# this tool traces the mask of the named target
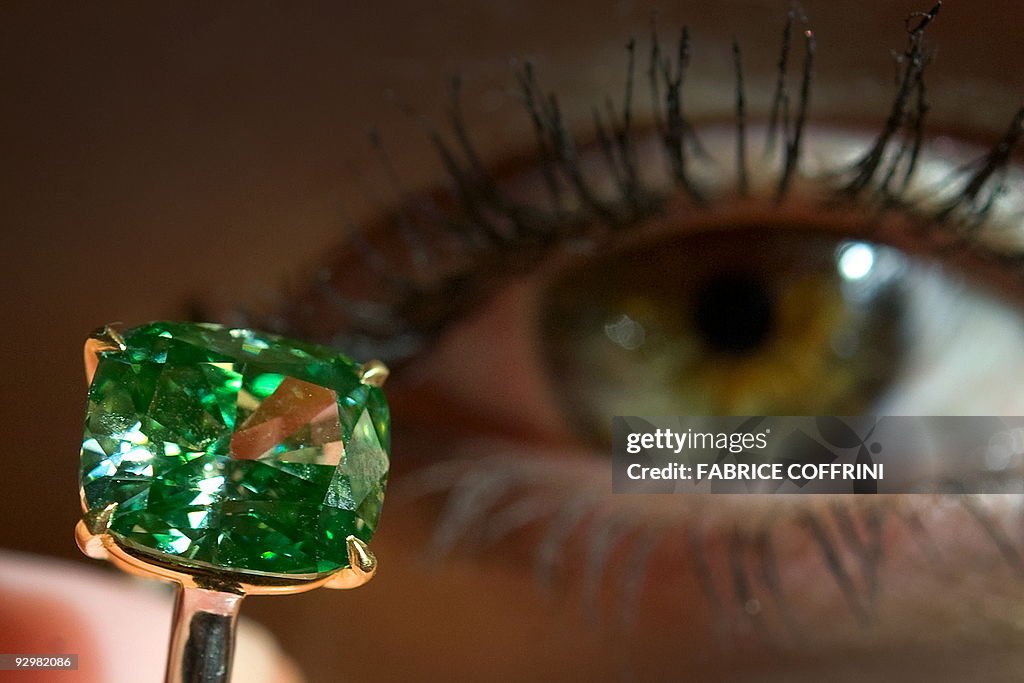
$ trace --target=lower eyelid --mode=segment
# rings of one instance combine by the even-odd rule
[[[393,490],[399,505],[412,505],[412,499],[440,494],[441,509],[430,555],[435,562],[452,553],[493,551],[496,545],[512,543],[500,556],[530,568],[543,589],[563,594],[561,599],[621,626],[643,614],[648,623],[703,635],[714,633],[726,641],[802,649],[889,638],[894,647],[904,640],[941,640],[944,629],[998,628],[1016,618],[1006,597],[1024,592],[1024,565],[1015,528],[1022,506],[1013,496],[971,497],[905,496],[842,497],[648,496],[610,495],[610,464],[588,453],[567,461],[563,454],[525,453],[521,445],[496,442],[470,442],[462,445],[471,455],[428,466],[405,477]],[[980,617],[963,613],[963,604],[984,597],[1002,605]],[[614,595],[613,603],[599,602],[599,595]],[[945,614],[949,622],[934,621]]]

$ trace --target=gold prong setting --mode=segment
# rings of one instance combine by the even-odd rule
[[[120,333],[111,323],[94,331],[86,340],[84,350],[84,359],[87,384],[91,386],[93,377],[99,362],[99,355],[104,352],[113,351],[124,351],[127,347],[125,341]]]
[[[76,526],[75,534],[77,544],[82,552],[93,559],[108,559],[109,555],[104,538],[108,534],[111,518],[117,507],[117,503],[111,503],[102,509],[90,512],[86,512]]]
[[[95,533],[89,529],[97,528],[86,514],[77,524],[75,529],[76,541],[81,551],[90,558],[109,561],[126,573],[146,578],[174,582],[186,588],[212,588],[229,591],[242,595],[276,595],[302,593],[322,587],[338,589],[351,589],[365,585],[376,573],[376,558],[362,540],[350,536],[347,543],[351,566],[329,575],[304,577],[288,576],[272,576],[262,577],[237,574],[229,581],[216,573],[206,569],[155,562],[123,548],[111,534],[106,532]]]
[[[352,589],[363,585],[370,581],[376,573],[377,565],[376,557],[365,543],[357,537],[351,535],[346,538],[346,544],[350,566],[334,574],[326,583],[325,587],[335,589]]]
[[[378,360],[372,360],[362,364],[360,371],[360,379],[363,384],[379,388],[383,386],[389,375],[390,371],[384,363]]]
[[[128,552],[120,546],[109,532],[111,520],[118,507],[118,503],[112,503],[101,509],[84,513],[75,528],[76,543],[83,553],[93,559],[111,561],[124,571],[144,577],[175,581],[185,586],[205,585],[201,572],[197,574],[184,567],[176,570],[153,563]],[[286,581],[295,577],[284,577],[285,583],[274,581],[259,581],[254,577],[252,583],[240,584],[236,589],[244,594],[282,594],[304,592],[321,586],[336,589],[352,589],[363,585],[372,579],[376,572],[377,559],[365,542],[353,535],[346,537],[346,549],[350,566],[328,576],[298,580],[293,583]]]
[[[145,577],[174,581],[184,586],[200,586],[205,585],[201,572],[197,574],[185,567],[175,570],[146,560],[126,551],[117,542],[109,532],[111,520],[118,507],[117,503],[111,503],[101,510],[86,512],[76,525],[75,530],[76,543],[84,554],[93,559],[110,561],[126,572]],[[346,547],[349,566],[329,576],[299,580],[293,583],[272,581],[262,582],[254,578],[252,583],[239,584],[236,589],[243,594],[282,594],[304,592],[321,586],[334,589],[352,589],[364,585],[374,577],[377,569],[377,559],[366,543],[354,535],[346,537]],[[281,577],[287,579],[295,577]]]
[[[355,568],[363,574],[373,574],[376,570],[376,558],[367,545],[360,539],[350,534],[346,540],[349,561],[351,566]]]

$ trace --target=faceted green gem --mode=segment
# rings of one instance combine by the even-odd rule
[[[348,566],[346,539],[351,534],[367,542],[375,530],[381,510],[389,462],[389,412],[381,389],[360,382],[360,365],[330,349],[244,329],[231,329],[211,324],[153,322],[124,332],[125,349],[101,351],[89,395],[81,457],[80,481],[87,509],[94,512],[116,503],[109,530],[119,544],[134,552],[178,564],[273,575],[324,574]]]

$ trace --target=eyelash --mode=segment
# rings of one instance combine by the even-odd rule
[[[690,57],[689,30],[682,28],[674,61],[664,56],[653,19],[646,75],[654,109],[652,126],[662,144],[675,187],[666,190],[647,186],[637,169],[633,120],[636,79],[636,41],[627,44],[627,74],[619,114],[610,96],[605,101],[605,114],[593,109],[594,136],[607,170],[616,181],[617,197],[601,198],[581,168],[577,145],[554,94],[544,95],[530,62],[517,67],[516,76],[521,102],[533,129],[537,164],[549,197],[549,206],[522,203],[508,196],[484,164],[472,141],[461,108],[459,78],[453,79],[447,117],[454,142],[449,142],[432,124],[413,114],[435,147],[451,190],[411,194],[405,190],[377,131],[369,135],[384,172],[400,199],[394,207],[382,209],[383,221],[368,230],[348,223],[348,257],[335,268],[325,266],[311,279],[265,307],[273,313],[239,312],[235,322],[329,343],[359,356],[375,356],[397,367],[425,349],[445,328],[487,298],[503,274],[534,265],[566,243],[600,239],[604,233],[626,233],[661,211],[667,198],[680,189],[697,211],[712,204],[692,178],[691,165],[709,158],[683,107],[683,89]],[[943,249],[968,249],[982,260],[1018,269],[1023,255],[985,247],[975,237],[1004,188],[1005,173],[1024,134],[1024,108],[1018,111],[1004,135],[985,156],[960,170],[962,186],[936,209],[923,209],[907,192],[925,141],[926,98],[924,76],[931,60],[924,42],[925,31],[941,9],[941,0],[930,10],[907,17],[907,47],[898,58],[899,84],[884,125],[867,151],[854,164],[824,175],[824,208],[857,205],[882,213],[895,212],[913,217],[921,234],[942,232],[949,236]],[[815,38],[804,15],[792,8],[784,25],[764,152],[770,153],[781,136],[783,149],[773,203],[784,203],[799,167],[811,96]],[[734,42],[736,166],[735,191],[743,197],[748,191],[746,95],[743,88],[741,47]],[[795,115],[790,115],[789,71],[794,27],[804,27],[804,50]],[[360,279],[357,292],[346,292],[347,280]],[[378,292],[380,298],[364,299],[364,291]],[[351,270],[366,271],[354,279]]]
[[[993,554],[1014,577],[1024,577],[1024,559],[995,513],[1002,501],[964,495],[948,498],[928,496],[832,497],[775,509],[775,513],[725,525],[715,522],[702,495],[678,499],[668,515],[635,510],[628,499],[606,496],[610,483],[599,469],[581,470],[578,463],[541,452],[525,453],[521,444],[470,443],[465,450],[477,453],[432,464],[406,476],[400,485],[407,501],[443,495],[433,538],[425,550],[429,566],[441,566],[455,552],[483,552],[525,529],[537,530],[538,541],[530,543],[535,581],[545,596],[568,592],[566,581],[578,569],[576,589],[580,609],[593,624],[601,618],[600,597],[607,588],[617,591],[617,627],[626,631],[635,625],[652,554],[664,548],[683,558],[680,572],[691,571],[724,645],[752,635],[768,646],[807,646],[814,638],[804,627],[782,578],[786,558],[779,553],[778,536],[785,530],[797,529],[796,537],[808,541],[847,610],[853,626],[867,634],[877,622],[882,575],[896,531],[904,533],[930,572],[951,591],[957,584],[957,553],[944,551],[924,520],[938,500],[952,505],[965,522],[973,523],[990,544]],[[582,566],[562,561],[578,556],[569,549],[578,550]],[[985,562],[988,558],[973,557],[971,562]]]
[[[581,169],[577,143],[555,97],[542,92],[531,64],[520,64],[515,73],[522,105],[533,129],[537,168],[544,181],[548,201],[528,205],[509,197],[477,153],[461,110],[459,79],[453,81],[447,118],[452,142],[428,122],[416,117],[438,153],[451,192],[406,193],[378,132],[369,139],[400,201],[381,212],[385,219],[368,229],[348,224],[346,268],[322,268],[311,281],[286,293],[270,306],[274,314],[245,313],[240,322],[295,336],[325,341],[358,356],[379,357],[395,366],[413,359],[449,325],[485,299],[506,271],[535,265],[544,255],[567,243],[627,232],[659,212],[672,192],[681,192],[696,211],[713,204],[690,174],[692,165],[708,160],[697,129],[684,113],[682,97],[690,51],[689,32],[683,28],[672,60],[664,56],[653,21],[646,74],[655,112],[651,126],[662,144],[675,186],[667,190],[648,186],[637,170],[634,117],[638,43],[627,45],[627,75],[618,112],[610,97],[593,114],[595,142],[618,194],[602,198]],[[408,496],[444,493],[445,501],[430,552],[435,559],[449,552],[473,530],[485,530],[477,545],[492,545],[520,527],[547,520],[534,553],[534,572],[542,586],[551,584],[558,556],[587,518],[582,600],[584,609],[596,616],[598,595],[611,563],[609,556],[627,542],[628,570],[621,578],[621,626],[633,624],[651,553],[671,530],[647,528],[627,510],[601,519],[600,487],[570,486],[541,498],[514,489],[527,482],[553,481],[551,460],[526,458],[518,451],[515,457],[453,459],[426,467],[402,482]],[[1024,108],[1017,112],[1007,130],[985,156],[961,170],[962,186],[935,208],[923,206],[908,192],[924,144],[927,106],[924,76],[932,60],[923,39],[940,6],[907,18],[907,46],[899,58],[899,84],[883,126],[866,152],[854,163],[822,177],[824,206],[848,206],[913,215],[922,232],[943,233],[947,243],[1017,269],[1023,256],[988,248],[976,237],[1003,189],[1004,177],[1024,133]],[[904,523],[937,573],[944,561],[912,504],[866,505],[858,522],[854,504],[833,500],[819,510],[802,512],[800,523],[859,624],[870,623],[881,555],[879,537],[884,518],[890,514]],[[736,614],[764,638],[775,638],[760,622],[759,592],[765,592],[794,643],[804,636],[778,581],[779,561],[772,542],[777,528],[793,521],[786,519],[749,529],[731,528],[723,554],[729,577],[715,581],[708,568],[713,543],[691,530],[685,543],[706,601],[717,614],[723,634],[736,628]],[[783,28],[765,150],[783,147],[772,202],[786,201],[800,164],[811,99],[816,45],[805,16],[791,9]],[[743,198],[749,191],[747,120],[741,47],[734,43],[736,161],[734,191]],[[1001,557],[1018,572],[1024,564],[1005,534],[980,504],[963,499],[964,511],[979,524]],[[803,58],[797,69],[795,113],[790,112],[794,32],[803,27]],[[348,277],[354,261],[366,271],[357,278]],[[383,292],[379,299],[362,299],[361,291]],[[866,539],[857,534],[857,525],[873,530]]]

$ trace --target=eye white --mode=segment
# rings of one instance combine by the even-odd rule
[[[1024,393],[1020,390],[1024,377],[1024,318],[1015,305],[1003,301],[979,287],[966,283],[940,266],[917,265],[906,270],[904,283],[907,293],[907,319],[908,349],[905,370],[875,410],[884,415],[1020,415],[1024,409]]]

